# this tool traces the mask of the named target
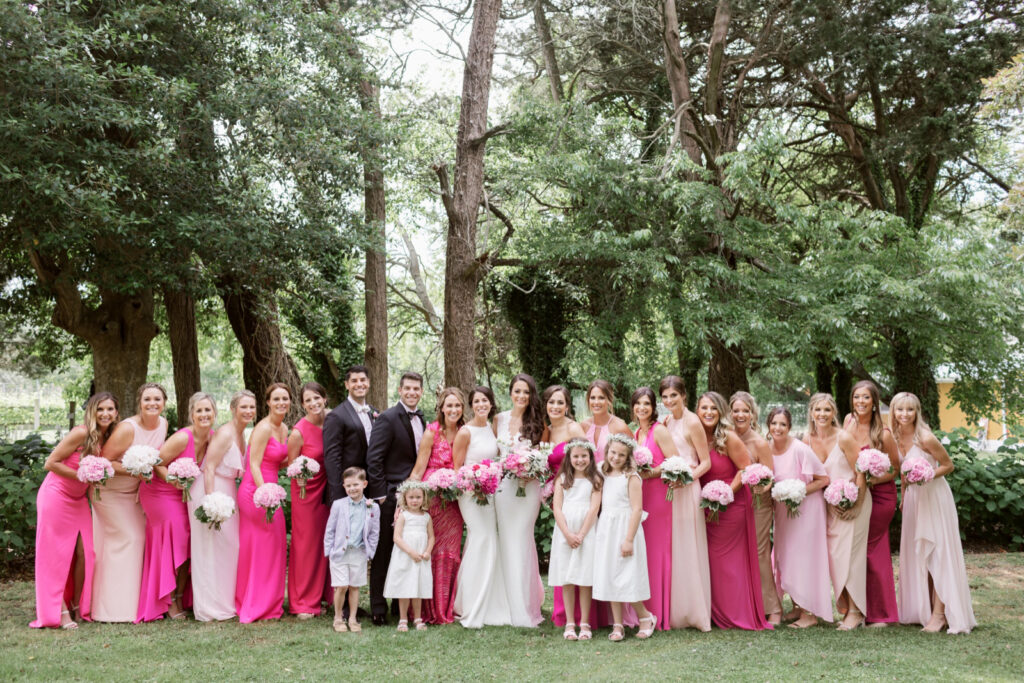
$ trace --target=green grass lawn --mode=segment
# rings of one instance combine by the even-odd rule
[[[589,643],[564,642],[550,622],[537,629],[495,628],[469,632],[457,624],[398,635],[392,626],[377,629],[366,623],[362,634],[334,634],[327,616],[303,622],[288,617],[279,622],[241,626],[236,623],[159,622],[137,626],[84,623],[77,632],[31,629],[26,625],[35,615],[31,582],[5,582],[0,593],[0,680],[276,680],[377,679],[399,676],[406,679],[536,680],[563,677],[611,680],[627,677],[637,681],[687,678],[760,681],[824,679],[902,679],[1021,680],[1024,672],[1024,554],[974,554],[967,557],[978,628],[969,636],[928,635],[913,626],[839,633],[829,625],[801,631],[786,628],[764,633],[714,630],[707,634],[690,631],[658,632],[649,642],[630,638],[618,644],[607,641],[605,628]]]

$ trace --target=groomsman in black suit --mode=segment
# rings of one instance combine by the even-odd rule
[[[386,623],[388,605],[383,593],[393,547],[393,525],[396,507],[396,491],[399,485],[409,477],[415,464],[419,445],[426,426],[422,411],[417,408],[423,392],[423,376],[414,372],[407,372],[401,376],[399,390],[400,402],[380,415],[374,424],[367,452],[367,469],[369,485],[366,491],[367,497],[377,500],[381,508],[381,521],[378,545],[370,570],[370,598],[373,623],[380,626]],[[392,611],[397,613],[397,600],[393,600]]]
[[[371,435],[376,411],[365,402],[370,385],[368,369],[362,365],[354,365],[347,370],[345,380],[348,397],[325,417],[323,428],[324,458],[328,486],[325,492],[325,502],[329,505],[335,500],[345,497],[342,475],[347,468],[355,466],[367,469],[367,450]]]

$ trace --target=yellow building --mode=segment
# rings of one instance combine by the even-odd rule
[[[986,419],[975,421],[969,419],[959,406],[955,404],[949,396],[956,380],[948,377],[944,377],[937,380],[937,385],[939,393],[939,428],[945,431],[949,431],[961,427],[968,429],[975,438],[984,438],[989,441],[999,441],[1010,434],[1005,410],[993,415]]]

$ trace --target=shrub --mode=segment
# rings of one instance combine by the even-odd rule
[[[553,512],[550,506],[542,503],[537,519],[534,530],[534,537],[537,548],[539,564],[543,567],[548,564],[551,547],[552,537],[555,526],[555,521]]]
[[[36,434],[32,434],[27,437],[11,443],[0,442],[0,573],[6,574],[34,558],[36,514],[36,494],[44,476],[43,463],[53,447]]]

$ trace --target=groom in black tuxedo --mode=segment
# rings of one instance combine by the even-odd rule
[[[386,622],[388,605],[383,593],[393,547],[393,528],[396,506],[396,491],[399,485],[409,477],[415,464],[419,445],[426,426],[422,411],[417,407],[423,392],[422,376],[414,372],[407,372],[401,376],[399,390],[400,402],[382,413],[374,423],[366,458],[369,485],[366,490],[367,497],[378,501],[381,509],[381,519],[379,539],[370,572],[370,599],[373,624],[382,625]],[[397,600],[393,600],[393,611],[397,613]]]
[[[342,475],[346,469],[353,466],[367,469],[367,450],[376,413],[365,401],[370,385],[368,369],[362,365],[354,365],[347,370],[345,380],[348,397],[325,417],[323,427],[324,457],[328,486],[325,492],[325,502],[329,505],[335,500],[345,497]]]

